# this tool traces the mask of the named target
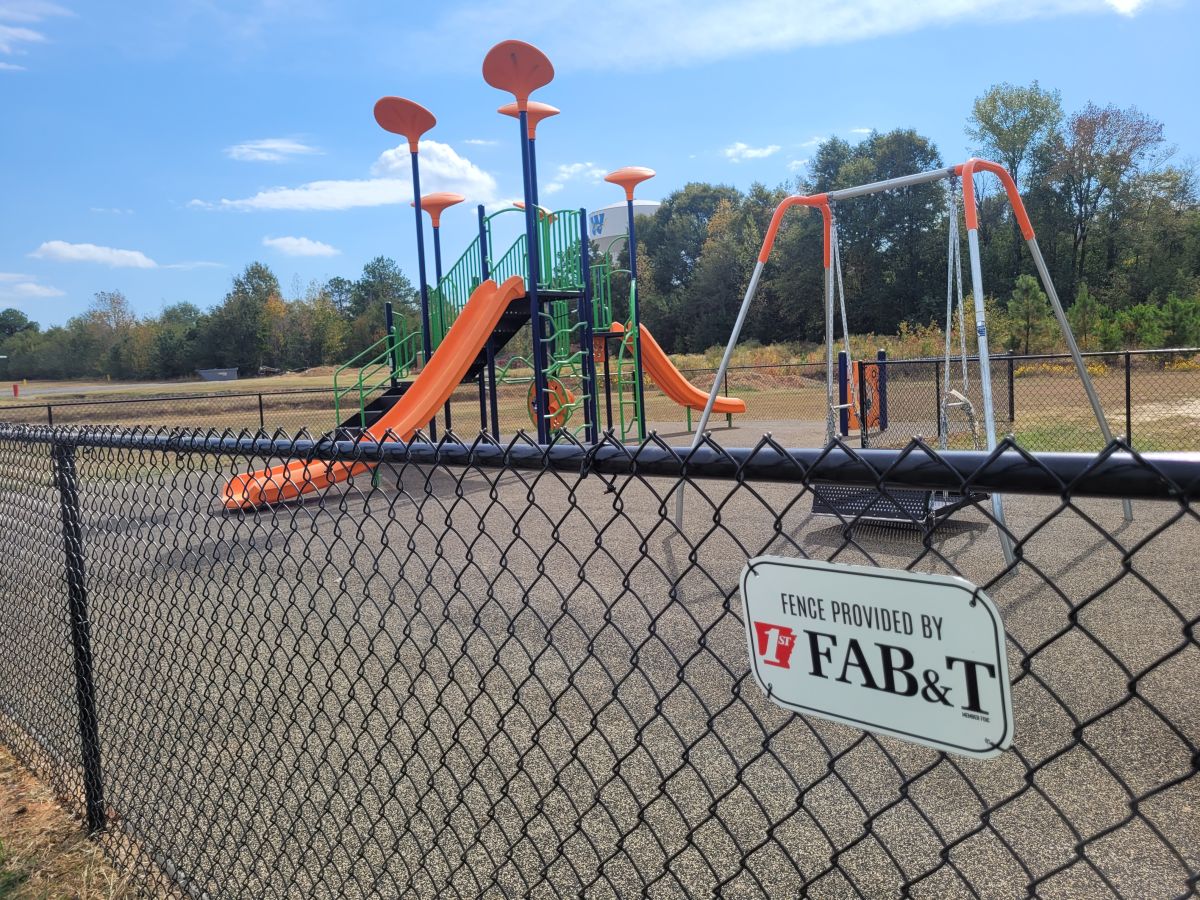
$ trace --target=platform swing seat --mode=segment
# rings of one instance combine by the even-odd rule
[[[905,488],[881,489],[820,482],[813,487],[812,515],[838,518],[848,523],[891,527],[910,526],[926,531],[938,527],[959,510],[988,500],[990,495],[980,492],[935,491]],[[974,449],[981,449],[978,425],[970,395],[958,219],[958,205],[952,182],[947,192],[947,211],[949,223],[949,241],[945,330],[945,356],[939,416],[939,449],[948,450],[952,410],[966,418]],[[829,229],[835,277],[830,283],[826,301],[827,346],[833,347],[833,289],[837,292],[846,358],[852,360],[836,223],[834,219]],[[869,428],[865,402],[859,405],[854,379],[847,379],[847,403],[833,404],[831,372],[829,382],[829,412],[827,418],[827,444],[834,440],[834,417],[844,409],[858,409],[863,448],[869,446]],[[956,304],[958,322],[962,382],[960,390],[951,386],[953,323]]]

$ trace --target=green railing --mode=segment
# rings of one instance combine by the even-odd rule
[[[350,360],[337,368],[333,374],[335,425],[343,421],[344,398],[353,397],[352,403],[358,410],[360,427],[365,427],[365,409],[376,393],[391,385],[392,379],[406,377],[415,366],[419,358],[418,349],[419,332],[407,333],[407,329],[401,320],[399,337],[395,329],[366,348]],[[347,375],[352,368],[355,372],[352,382],[346,383]]]
[[[472,293],[482,280],[481,261],[477,236],[438,284],[430,293],[429,301],[430,313],[431,343],[434,348],[440,345],[450,327],[466,305]]]
[[[620,423],[622,440],[626,440],[636,426],[638,442],[645,440],[644,398],[637,379],[638,353],[641,341],[635,338],[634,323],[638,322],[637,308],[636,281],[630,283],[630,316],[625,335],[620,341],[617,363],[617,388]]]
[[[583,281],[580,256],[580,210],[567,209],[553,212],[539,222],[542,271],[539,286],[546,289],[566,291],[583,290]]]

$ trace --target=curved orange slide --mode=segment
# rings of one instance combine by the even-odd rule
[[[672,362],[669,357],[653,337],[644,324],[640,328],[642,354],[644,370],[674,403],[700,412],[705,408],[709,394],[689,382]],[[717,396],[712,412],[722,414],[740,414],[746,411],[745,402],[738,398]],[[616,333],[624,330],[620,322],[614,321],[610,329]]]
[[[390,433],[393,439],[406,441],[433,418],[459,385],[512,301],[525,294],[525,282],[521,276],[512,276],[499,286],[490,278],[477,287],[424,369],[391,409],[364,433],[364,438],[379,441]],[[296,460],[287,464],[235,477],[224,486],[222,495],[226,509],[250,509],[295,498],[303,494],[320,490],[371,468],[370,464]]]

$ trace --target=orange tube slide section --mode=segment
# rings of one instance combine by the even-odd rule
[[[525,294],[524,278],[513,275],[499,286],[489,279],[477,287],[425,368],[392,408],[363,434],[363,440],[381,441],[386,437],[392,440],[407,441],[433,418],[462,381],[471,365],[494,331],[511,302]],[[224,486],[222,495],[226,509],[250,509],[294,499],[304,494],[320,490],[371,468],[371,464],[296,460],[287,464],[235,477]]]
[[[700,411],[705,408],[709,394],[693,385],[685,378],[652,336],[644,324],[640,328],[642,359],[644,369],[669,398],[678,405]],[[723,414],[738,414],[746,412],[745,402],[739,398],[723,397],[718,396],[714,404],[713,412]],[[614,321],[610,329],[615,332],[623,331],[622,323]]]

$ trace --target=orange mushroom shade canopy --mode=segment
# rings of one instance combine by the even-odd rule
[[[410,151],[414,153],[418,152],[418,143],[421,136],[436,125],[436,119],[432,113],[419,104],[407,99],[394,96],[386,96],[377,101],[374,108],[374,115],[377,122],[384,130],[407,137]]]
[[[533,141],[536,137],[536,129],[539,122],[544,119],[557,115],[561,112],[558,108],[538,101],[528,101],[527,108],[528,138]],[[520,110],[517,103],[513,102],[500,107],[497,111],[502,114],[515,118],[519,117]]]
[[[439,227],[441,214],[449,207],[465,201],[465,196],[452,192],[436,192],[421,196],[421,208],[430,215],[432,226],[436,228]],[[414,201],[410,206],[416,206]]]
[[[512,93],[519,111],[527,109],[529,97],[533,91],[551,82],[554,76],[554,69],[548,57],[536,47],[525,42],[514,40],[507,40],[499,43],[489,50],[483,62],[483,77],[490,86]]]
[[[649,168],[636,166],[627,166],[614,171],[605,176],[605,181],[615,184],[624,188],[627,200],[632,202],[634,195],[634,189],[638,184],[655,176],[655,171]]]

